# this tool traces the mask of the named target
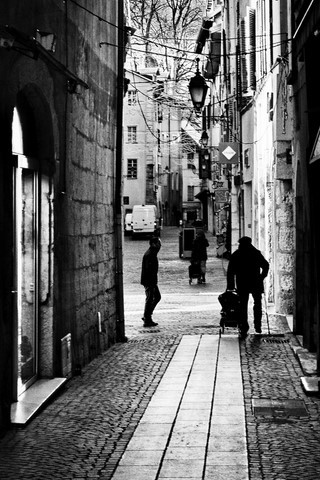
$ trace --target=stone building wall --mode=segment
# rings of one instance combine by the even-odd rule
[[[294,269],[295,265],[294,261],[295,255],[295,234],[293,216],[293,202],[294,200],[291,182],[276,181],[275,198],[275,218],[277,237],[277,253],[275,258],[276,262],[277,278],[276,305],[279,312],[290,315],[293,313],[294,291],[293,287]]]
[[[115,0],[94,3],[86,10],[76,3],[51,0],[5,1],[0,4],[1,36],[9,39],[6,48],[0,48],[0,126],[2,134],[0,149],[0,223],[1,227],[0,302],[0,426],[8,419],[10,407],[15,395],[16,358],[19,354],[19,345],[13,347],[19,337],[15,323],[15,310],[12,293],[15,278],[14,221],[14,196],[12,148],[13,112],[16,107],[21,118],[23,151],[18,152],[38,165],[39,191],[37,207],[39,216],[38,249],[39,282],[38,335],[33,350],[38,352],[38,378],[62,376],[61,339],[71,332],[71,352],[73,368],[83,366],[116,340],[116,329],[119,319],[117,308],[117,251],[122,246],[116,243],[115,210],[115,189],[118,80],[118,10],[120,3]],[[52,51],[43,46],[41,38],[34,39],[39,34],[55,34],[56,44]],[[6,29],[6,25],[13,26],[11,33]]]
[[[57,261],[57,275],[61,274],[70,280],[70,287],[62,290],[63,304],[60,308],[60,315],[68,319],[67,324],[74,340],[74,350],[75,362],[84,365],[116,339],[115,243],[114,216],[115,143],[116,121],[116,84],[117,48],[106,45],[100,47],[99,43],[109,41],[115,45],[117,41],[117,29],[99,21],[85,11],[74,7],[69,11],[70,19],[70,68],[88,83],[89,89],[79,89],[79,93],[71,97],[67,105],[67,119],[66,168],[64,189],[60,196],[61,206],[64,212],[62,223],[56,222],[57,231],[61,230],[62,235],[58,241],[63,249],[67,248],[68,254],[65,262],[61,263]],[[101,6],[102,12],[94,10],[110,23],[117,24],[116,1],[113,9]],[[99,313],[102,325],[102,334],[98,330],[98,317]],[[61,331],[63,337],[67,332],[68,328]]]

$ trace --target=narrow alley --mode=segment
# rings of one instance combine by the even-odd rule
[[[225,271],[228,261],[216,257],[214,238],[208,233],[209,249],[207,281],[206,285],[188,284],[188,261],[178,258],[178,228],[164,228],[159,259],[159,283],[162,299],[154,314],[158,327],[144,329],[141,321],[144,293],[139,281],[141,259],[148,241],[125,239],[124,260],[125,311],[127,342],[115,344],[85,367],[80,375],[71,379],[60,393],[25,427],[12,427],[0,440],[0,478],[4,480],[55,480],[59,479],[142,480],[170,479],[217,480],[287,480],[302,479],[315,480],[320,478],[320,441],[319,398],[305,395],[300,379],[305,374],[294,351],[299,346],[284,317],[273,313],[270,305],[270,335],[264,315],[262,335],[254,335],[252,325],[246,340],[240,342],[235,329],[227,329],[223,335],[219,335],[220,308],[217,296],[225,290]]]

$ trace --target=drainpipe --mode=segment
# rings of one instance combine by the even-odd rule
[[[243,236],[244,232],[244,197],[243,174],[243,168],[242,135],[242,118],[241,114],[242,104],[242,55],[241,47],[240,34],[240,5],[241,4],[237,3],[237,34],[236,57],[236,82],[237,106],[239,125],[239,155],[240,177],[239,193],[238,202],[239,224],[239,238]]]
[[[116,259],[116,340],[120,342],[128,341],[125,335],[124,319],[123,282],[123,260],[122,237],[122,127],[123,105],[124,79],[124,13],[123,0],[118,0],[118,61],[117,84],[116,139],[115,192],[115,237]]]
[[[169,210],[168,217],[169,215],[168,221],[168,225],[171,226],[172,224],[172,184],[171,163],[171,112],[170,107],[169,105],[168,118],[168,131],[169,135],[168,152],[168,168],[169,170],[167,179],[168,189],[167,195],[168,201],[168,212]]]

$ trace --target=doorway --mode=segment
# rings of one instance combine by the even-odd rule
[[[29,158],[23,155],[22,131],[19,116],[16,109],[14,109],[12,147],[14,153],[12,157],[13,173],[13,207],[14,217],[13,221],[14,237],[13,261],[14,275],[13,295],[14,345],[13,394],[15,401],[37,379],[38,371],[38,271],[39,264],[38,257],[38,234],[39,228],[38,213],[38,163],[35,159]]]
[[[14,164],[14,274],[15,281],[14,292],[15,296],[14,307],[15,341],[15,366],[14,373],[16,386],[15,393],[17,398],[36,380],[38,371],[38,213],[37,204],[38,199],[36,162],[21,155],[13,156]]]

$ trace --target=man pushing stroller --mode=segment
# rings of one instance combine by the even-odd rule
[[[227,290],[232,290],[236,289],[239,296],[240,304],[240,317],[239,322],[241,335],[246,336],[249,329],[248,318],[248,306],[249,294],[251,293],[254,303],[253,307],[254,321],[254,325],[256,333],[261,333],[262,305],[262,294],[264,290],[263,282],[269,271],[269,264],[260,251],[253,246],[250,237],[245,236],[239,239],[239,248],[231,255],[227,271]]]

